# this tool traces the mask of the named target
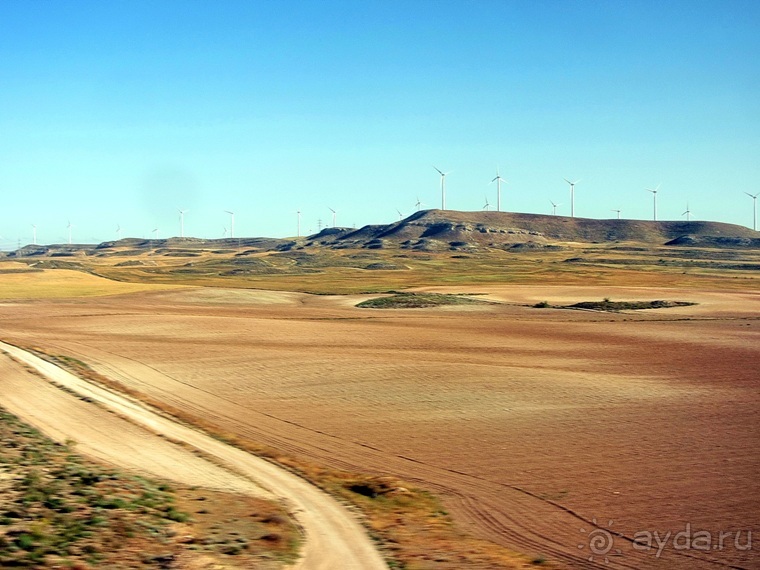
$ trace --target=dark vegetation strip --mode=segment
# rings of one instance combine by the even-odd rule
[[[416,293],[412,292],[402,292],[398,293],[394,293],[389,296],[370,299],[360,302],[356,306],[360,308],[373,308],[382,309],[405,308],[422,308],[453,305],[480,305],[489,304],[489,302],[478,299],[474,299],[463,294]]]
[[[580,309],[613,312],[617,312],[625,310],[633,310],[656,309],[695,305],[698,303],[682,301],[657,300],[649,301],[612,301],[608,298],[601,301],[588,301],[580,302],[568,305],[553,305],[545,301],[539,302],[532,306],[536,308]]]

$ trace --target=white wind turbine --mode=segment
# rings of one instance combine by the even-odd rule
[[[234,212],[225,210],[226,213],[230,214],[231,218],[230,235],[231,238],[234,238],[234,216],[235,216]]]
[[[490,204],[488,200],[488,198],[486,195],[485,200],[485,205],[483,206],[483,210],[488,211],[490,211]]]
[[[651,189],[647,188],[644,190],[651,192],[653,195],[653,220],[657,222],[657,194],[659,190],[660,185],[659,183],[655,189]]]
[[[300,237],[301,229],[300,231],[301,221],[301,211],[297,209],[296,213],[297,217],[297,237]]]
[[[617,213],[617,217],[618,221],[620,219],[620,215],[622,210],[620,209],[613,209],[611,211],[615,212]]]
[[[753,199],[753,230],[757,231],[757,199],[759,195],[760,197],[760,192],[753,195],[747,192],[744,193]]]
[[[492,179],[491,183],[496,182],[497,186],[497,204],[496,211],[501,211],[501,191],[500,187],[502,180],[506,185],[508,182],[507,180],[500,176],[498,166],[497,167],[497,173],[496,177]]]
[[[445,173],[436,167],[434,166],[432,167],[440,174],[441,178],[441,182],[442,204],[442,210],[446,210],[446,201],[445,182],[445,178],[451,171]]]
[[[329,207],[328,208],[332,213],[332,226],[333,228],[336,227],[336,219],[337,211]]]
[[[551,199],[550,202],[552,205],[552,215],[555,215],[556,217],[556,210],[558,206],[563,205],[561,204],[554,203]]]
[[[223,234],[222,239],[225,239],[228,231],[226,227],[223,227]]]
[[[34,224],[32,224],[33,232],[33,245],[36,245],[37,243],[37,226]]]
[[[68,244],[71,245],[72,243],[72,227],[73,227],[69,219],[67,226],[68,232]]]
[[[159,239],[159,228],[154,228],[152,231],[152,232],[154,235],[154,239]]]
[[[180,217],[180,230],[181,228],[180,237],[184,239],[184,214],[190,211],[186,209],[187,210],[178,209],[178,210]]]
[[[117,241],[120,239],[121,229],[120,225],[118,224],[117,223],[116,231],[116,235]]]
[[[403,219],[404,215],[403,214],[400,210],[396,209],[397,212],[399,216],[399,221]]]
[[[417,195],[417,200],[415,204],[415,207],[417,211],[420,211],[421,207],[425,205],[419,198]]]
[[[682,217],[684,214],[686,217],[686,221],[689,222],[690,220],[691,210],[690,212],[688,201],[687,203],[685,212],[682,213]]]
[[[570,185],[571,193],[571,217],[574,217],[574,186],[582,180],[579,179],[575,181],[571,181],[565,178],[563,179]]]

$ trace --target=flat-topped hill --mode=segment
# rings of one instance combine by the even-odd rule
[[[655,246],[670,245],[682,247],[760,249],[760,233],[739,225],[705,221],[658,221],[575,218],[563,216],[501,212],[468,212],[432,209],[420,211],[398,222],[354,228],[327,228],[312,236],[285,239],[260,237],[216,239],[186,238],[146,239],[130,238],[93,244],[28,245],[5,255],[12,258],[74,258],[83,256],[124,257],[146,253],[174,257],[196,257],[202,252],[218,254],[244,254],[285,251],[300,247],[340,249],[401,249],[422,251],[475,250],[487,248],[512,249],[530,249],[553,248],[566,244],[633,242]]]
[[[310,238],[322,245],[377,248],[394,244],[417,249],[434,248],[437,244],[449,246],[500,247],[528,243],[544,245],[560,242],[594,243],[615,242],[638,242],[661,245],[674,240],[681,240],[680,245],[721,243],[724,248],[733,244],[739,247],[760,247],[760,233],[738,225],[717,222],[695,221],[652,221],[617,219],[603,220],[546,215],[502,212],[472,212],[425,210],[416,213],[398,222],[385,225],[369,225],[357,230],[330,228]]]

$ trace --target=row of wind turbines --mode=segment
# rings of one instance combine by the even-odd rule
[[[501,183],[508,184],[507,180],[501,176],[498,167],[496,175],[489,184],[496,183],[497,196],[496,211],[500,212],[502,207],[501,196]],[[446,177],[451,171],[445,172],[434,166],[432,167],[440,174],[441,194],[441,209],[446,211]],[[575,186],[581,181],[580,179],[572,181],[566,178],[562,178],[570,186],[570,217],[575,217],[574,201]],[[659,183],[655,188],[645,188],[644,190],[651,193],[653,198],[653,220],[657,222],[657,197],[660,187]],[[757,199],[760,195],[760,192],[754,194],[743,192],[753,200],[753,230],[757,231]],[[178,208],[181,238],[185,238],[184,217],[191,210]],[[230,238],[235,238],[235,212],[230,210],[222,210],[230,216]],[[297,236],[301,238],[301,209],[295,212],[297,219]],[[332,227],[337,227],[337,210],[331,207],[327,207],[332,216]],[[66,227],[68,234],[68,244],[72,245],[72,231],[73,225],[69,219]],[[686,221],[690,221],[692,212],[687,201],[686,209],[681,215],[686,217]],[[31,224],[33,235],[32,243],[37,246],[37,224]],[[563,204],[549,200],[552,207],[552,215],[556,215],[557,208]],[[418,211],[425,205],[418,197],[414,207]],[[121,239],[121,225],[116,226],[116,239]],[[155,239],[159,239],[159,228],[155,228],[151,231]],[[621,209],[612,209],[611,211],[616,213],[617,219],[621,219]],[[486,201],[483,209],[489,211],[491,206],[486,195]],[[398,208],[399,219],[403,219],[404,215]],[[227,230],[225,226],[223,237],[227,238]],[[318,225],[321,230],[323,222],[319,219]]]
[[[446,211],[446,177],[452,171],[444,172],[434,165],[433,168],[440,174],[441,192],[441,209]],[[489,184],[496,183],[497,195],[496,211],[501,211],[501,183],[508,184],[507,180],[501,176],[497,167],[496,176],[491,180]],[[574,197],[575,185],[581,181],[580,179],[573,181],[563,177],[564,181],[569,184],[570,190],[570,217],[574,217]],[[659,191],[660,183],[654,189],[645,187],[645,191],[652,193],[653,199],[653,220],[657,222],[657,195]],[[760,193],[752,194],[743,192],[753,200],[753,230],[757,231],[757,199]],[[686,216],[686,220],[690,222],[691,212],[687,201],[686,209],[681,215]],[[552,206],[552,215],[556,215],[556,209],[563,204],[549,200]],[[490,204],[486,195],[486,200],[483,210],[490,210]],[[612,209],[611,211],[617,213],[617,219],[620,219],[621,209]],[[417,205],[417,210],[421,206],[418,198]]]

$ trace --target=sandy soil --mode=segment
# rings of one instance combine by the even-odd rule
[[[0,308],[0,336],[85,360],[103,374],[209,420],[223,428],[302,457],[341,468],[397,475],[437,491],[461,524],[483,537],[533,555],[541,555],[574,568],[760,568],[758,548],[746,550],[747,532],[760,528],[760,470],[757,360],[760,355],[760,297],[759,293],[600,287],[494,286],[434,290],[481,293],[503,304],[480,307],[386,311],[352,308],[361,297],[335,297],[249,291],[177,291],[95,299],[6,304]],[[556,303],[603,299],[668,299],[700,302],[698,306],[618,314],[529,308],[523,305],[545,300]],[[631,539],[647,532],[669,537],[660,553],[633,548]],[[612,549],[591,551],[592,538],[610,539]],[[709,552],[704,551],[705,532],[710,534]]]
[[[0,349],[57,383],[118,413],[121,417],[76,397],[29,373],[6,355],[0,356],[0,401],[12,412],[61,442],[74,437],[81,452],[114,464],[188,485],[195,485],[272,499],[284,499],[290,504],[294,516],[305,532],[306,543],[300,560],[290,568],[297,570],[326,570],[340,567],[358,570],[387,568],[362,528],[340,505],[319,490],[283,469],[152,412],[126,397],[93,385],[22,350],[0,342]],[[193,454],[192,449],[201,451],[230,468],[225,469]],[[182,442],[187,448],[172,442]]]

